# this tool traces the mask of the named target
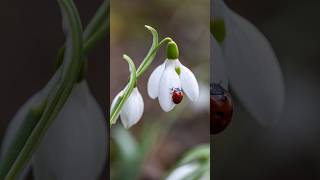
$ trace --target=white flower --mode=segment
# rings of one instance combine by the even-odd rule
[[[191,101],[196,101],[199,96],[199,86],[197,81],[194,75],[188,68],[181,64],[177,57],[178,55],[174,56],[169,55],[165,62],[156,68],[152,73],[148,81],[148,93],[150,97],[154,99],[158,98],[161,107],[164,111],[168,112],[174,108],[176,104],[180,103],[185,93]],[[172,41],[174,47],[177,48],[176,44]],[[168,57],[176,57],[174,60]],[[170,43],[167,45],[170,46]]]
[[[63,108],[48,130],[36,152],[32,155],[34,156],[25,169],[25,171],[32,166],[35,179],[76,179],[80,180],[97,179],[103,170],[106,158],[108,146],[106,139],[108,128],[105,122],[103,112],[94,98],[91,94],[86,81],[76,84]],[[8,148],[13,139],[14,135],[19,129],[29,109],[33,107],[41,102],[59,78],[59,70],[45,87],[33,96],[21,107],[12,120],[6,132],[2,147],[2,157],[8,150]],[[19,179],[24,177],[27,173],[23,173]]]
[[[211,16],[215,32],[211,38],[211,53],[213,53],[211,67],[213,74],[211,74],[211,83],[219,83],[226,90],[230,86],[237,97],[248,111],[263,125],[269,125],[281,118],[284,103],[285,91],[282,73],[275,53],[266,37],[250,22],[233,11],[221,0],[213,0],[211,10]]]
[[[124,104],[120,112],[120,116],[123,126],[128,129],[138,122],[141,118],[144,110],[144,104],[143,99],[137,87],[135,87],[125,103]],[[124,91],[121,91],[121,92],[117,94],[113,101],[111,105],[111,110],[112,110],[116,103],[119,97],[122,96]]]
[[[179,167],[172,172],[170,174],[165,180],[182,180],[186,179],[199,168],[199,164],[197,163],[189,163],[191,164],[187,164]]]

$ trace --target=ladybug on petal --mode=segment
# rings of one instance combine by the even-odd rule
[[[174,90],[172,87],[172,94],[171,92],[172,96],[172,100],[175,104],[179,104],[182,100],[183,98],[183,94],[182,89],[178,88],[174,88]]]
[[[224,130],[228,125],[231,121],[233,112],[233,102],[230,94],[219,84],[214,83],[213,86],[211,84],[210,101],[210,115],[211,129],[210,127],[211,134],[217,134]]]

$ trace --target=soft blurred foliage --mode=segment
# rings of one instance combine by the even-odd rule
[[[180,61],[192,70],[200,83],[209,86],[209,28],[210,4],[208,0],[201,0],[197,1],[191,0],[182,1],[156,0],[145,1],[141,0],[134,1],[126,0],[117,0],[111,2],[111,13],[110,36],[111,51],[110,62],[110,102],[120,90],[122,90],[127,82],[129,74],[128,66],[122,58],[122,54],[126,53],[132,58],[137,66],[139,65],[146,54],[151,44],[151,35],[143,26],[147,24],[157,29],[159,36],[159,40],[169,36],[176,41],[180,49]],[[167,113],[162,111],[157,100],[153,100],[149,98],[146,90],[148,78],[153,70],[165,60],[165,48],[160,48],[156,57],[153,63],[139,81],[138,86],[139,90],[142,94],[145,104],[145,111],[143,116],[139,123],[126,132],[119,130],[123,127],[112,127],[111,133],[114,138],[111,139],[111,173],[113,178],[117,172],[124,174],[126,173],[125,169],[136,168],[139,179],[158,179],[167,173],[169,169],[175,166],[176,162],[182,155],[185,152],[196,145],[209,142],[209,91],[207,101],[201,101],[205,104],[202,109],[195,108],[187,98],[171,112]],[[130,163],[119,165],[119,163],[124,162],[122,148],[134,150],[133,146],[138,146],[137,154],[141,154],[140,158],[142,166],[140,170],[138,162],[130,166]],[[130,138],[127,140],[121,140],[123,147],[119,147],[119,140],[118,136]],[[131,133],[135,135],[131,139]],[[118,124],[122,126],[119,119]],[[199,88],[207,88],[203,86]]]
[[[1,26],[0,31],[2,44],[0,44],[1,54],[0,79],[2,83],[0,93],[1,102],[0,103],[1,110],[0,115],[0,142],[2,142],[6,130],[10,121],[21,106],[35,93],[44,87],[54,73],[54,63],[59,49],[65,41],[62,26],[60,10],[57,1],[48,1],[38,0],[30,1],[10,0],[0,1],[0,16]],[[108,65],[109,45],[108,35],[88,56],[88,71],[87,78],[90,90],[102,108],[107,110],[107,78],[106,74]],[[75,2],[81,15],[84,27],[88,23],[103,0],[92,1],[80,0],[76,0]],[[106,179],[106,172],[101,179]]]
[[[233,121],[229,127],[222,133],[212,138],[213,150],[212,149],[213,163],[213,178],[221,180],[228,179],[257,179],[261,180],[278,179],[319,179],[320,159],[320,147],[318,139],[320,128],[319,114],[320,98],[319,93],[320,87],[319,80],[320,50],[319,52],[320,28],[318,18],[320,14],[319,10],[320,2],[316,0],[294,1],[285,0],[281,1],[271,0],[258,1],[252,0],[245,0],[241,1],[231,0],[226,1],[230,8],[255,24],[266,36],[269,40],[277,54],[284,75],[286,90],[286,99],[284,111],[282,117],[279,122],[269,127],[263,127],[246,112],[239,101],[236,103]]]

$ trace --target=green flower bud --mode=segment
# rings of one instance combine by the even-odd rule
[[[226,36],[225,23],[223,19],[215,19],[210,22],[210,30],[212,34],[215,38],[219,44],[222,44]]]
[[[167,59],[172,60],[178,59],[179,57],[179,50],[177,44],[173,41],[172,41],[168,43],[167,46]]]

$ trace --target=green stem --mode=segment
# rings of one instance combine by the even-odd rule
[[[68,52],[70,49],[70,56],[65,56],[70,58],[70,60],[66,60],[66,71],[62,74],[63,76],[61,80],[48,96],[48,103],[39,121],[24,145],[14,163],[10,168],[9,172],[6,174],[5,179],[16,179],[19,175],[27,163],[31,158],[33,153],[39,145],[47,130],[62,108],[64,104],[68,98],[72,90],[73,86],[77,79],[80,69],[83,58],[82,51],[82,29],[80,20],[79,15],[74,4],[72,0],[58,0],[60,6],[65,16],[68,28],[70,31],[71,39],[71,46],[66,48]]]
[[[132,60],[129,56],[125,55],[123,55],[123,57],[128,63],[130,67],[131,71],[130,79],[128,84],[122,95],[119,97],[114,107],[111,111],[110,118],[110,126],[115,123],[124,104],[129,97],[132,91],[135,86],[136,82],[136,69],[134,64]]]
[[[86,40],[84,44],[83,51],[84,49],[84,54],[88,54],[90,50],[92,50],[95,45],[96,45],[99,40],[103,39],[106,34],[109,30],[109,19],[99,27],[99,29],[97,29],[95,33],[91,34],[91,36],[87,39]]]
[[[156,30],[150,26],[144,26],[151,32],[153,37],[153,41],[151,46],[147,54],[137,70],[136,71],[134,77],[133,77],[133,70],[131,73],[130,78],[129,87],[133,84],[130,83],[133,79],[131,78],[134,78],[134,81],[135,82],[139,79],[148,68],[153,61],[156,55],[157,51],[162,45],[172,41],[172,39],[168,37],[163,39],[159,44],[158,41],[158,34]],[[116,104],[112,107],[110,115],[110,129],[113,124],[115,124],[122,107],[125,102],[130,95],[132,91],[133,90],[129,91],[126,90],[124,94],[125,95],[120,96],[116,102]],[[129,62],[132,61],[129,57],[126,57],[130,60],[127,62],[130,64]],[[134,86],[136,85],[135,83],[132,85]],[[125,96],[127,98],[122,98]]]
[[[139,79],[144,73],[153,61],[158,49],[163,45],[171,41],[172,41],[172,39],[168,37],[166,38],[165,38],[154,48],[152,50],[150,53],[150,54],[147,55],[145,59],[139,67],[139,69],[137,71],[137,78]]]
[[[120,96],[115,105],[111,110],[110,117],[110,127],[115,123],[117,119],[123,105],[127,99],[130,95],[134,86],[136,85],[136,82],[138,79],[146,70],[152,62],[157,51],[164,43],[171,41],[171,38],[165,38],[153,49],[150,52],[148,57],[144,60],[140,66],[141,68],[140,72],[136,71],[135,69],[134,73],[131,66],[131,71],[130,80],[128,86],[133,86],[131,90],[129,91],[125,90],[124,95]],[[127,56],[125,59],[130,59],[128,62],[130,64],[132,60]],[[134,84],[130,84],[133,82],[134,82]],[[135,74],[134,76],[133,78],[133,74]],[[139,76],[138,74],[139,72]]]
[[[110,23],[106,23],[108,19],[109,15],[110,8],[110,4],[109,0],[104,0],[104,2],[102,3],[97,11],[94,16],[86,27],[83,33],[83,37],[85,42],[88,38],[89,40],[91,35],[92,36],[97,30],[98,29],[100,29],[102,23],[103,24],[108,24]]]
[[[85,56],[97,43],[97,42],[104,38],[104,37],[107,33],[109,29],[109,1],[104,1],[100,6],[97,12],[91,20],[85,29],[84,34],[83,32],[84,47],[83,47]],[[64,45],[59,49],[57,57],[55,61],[54,68],[56,70],[59,68],[62,63],[65,51],[65,45]]]

